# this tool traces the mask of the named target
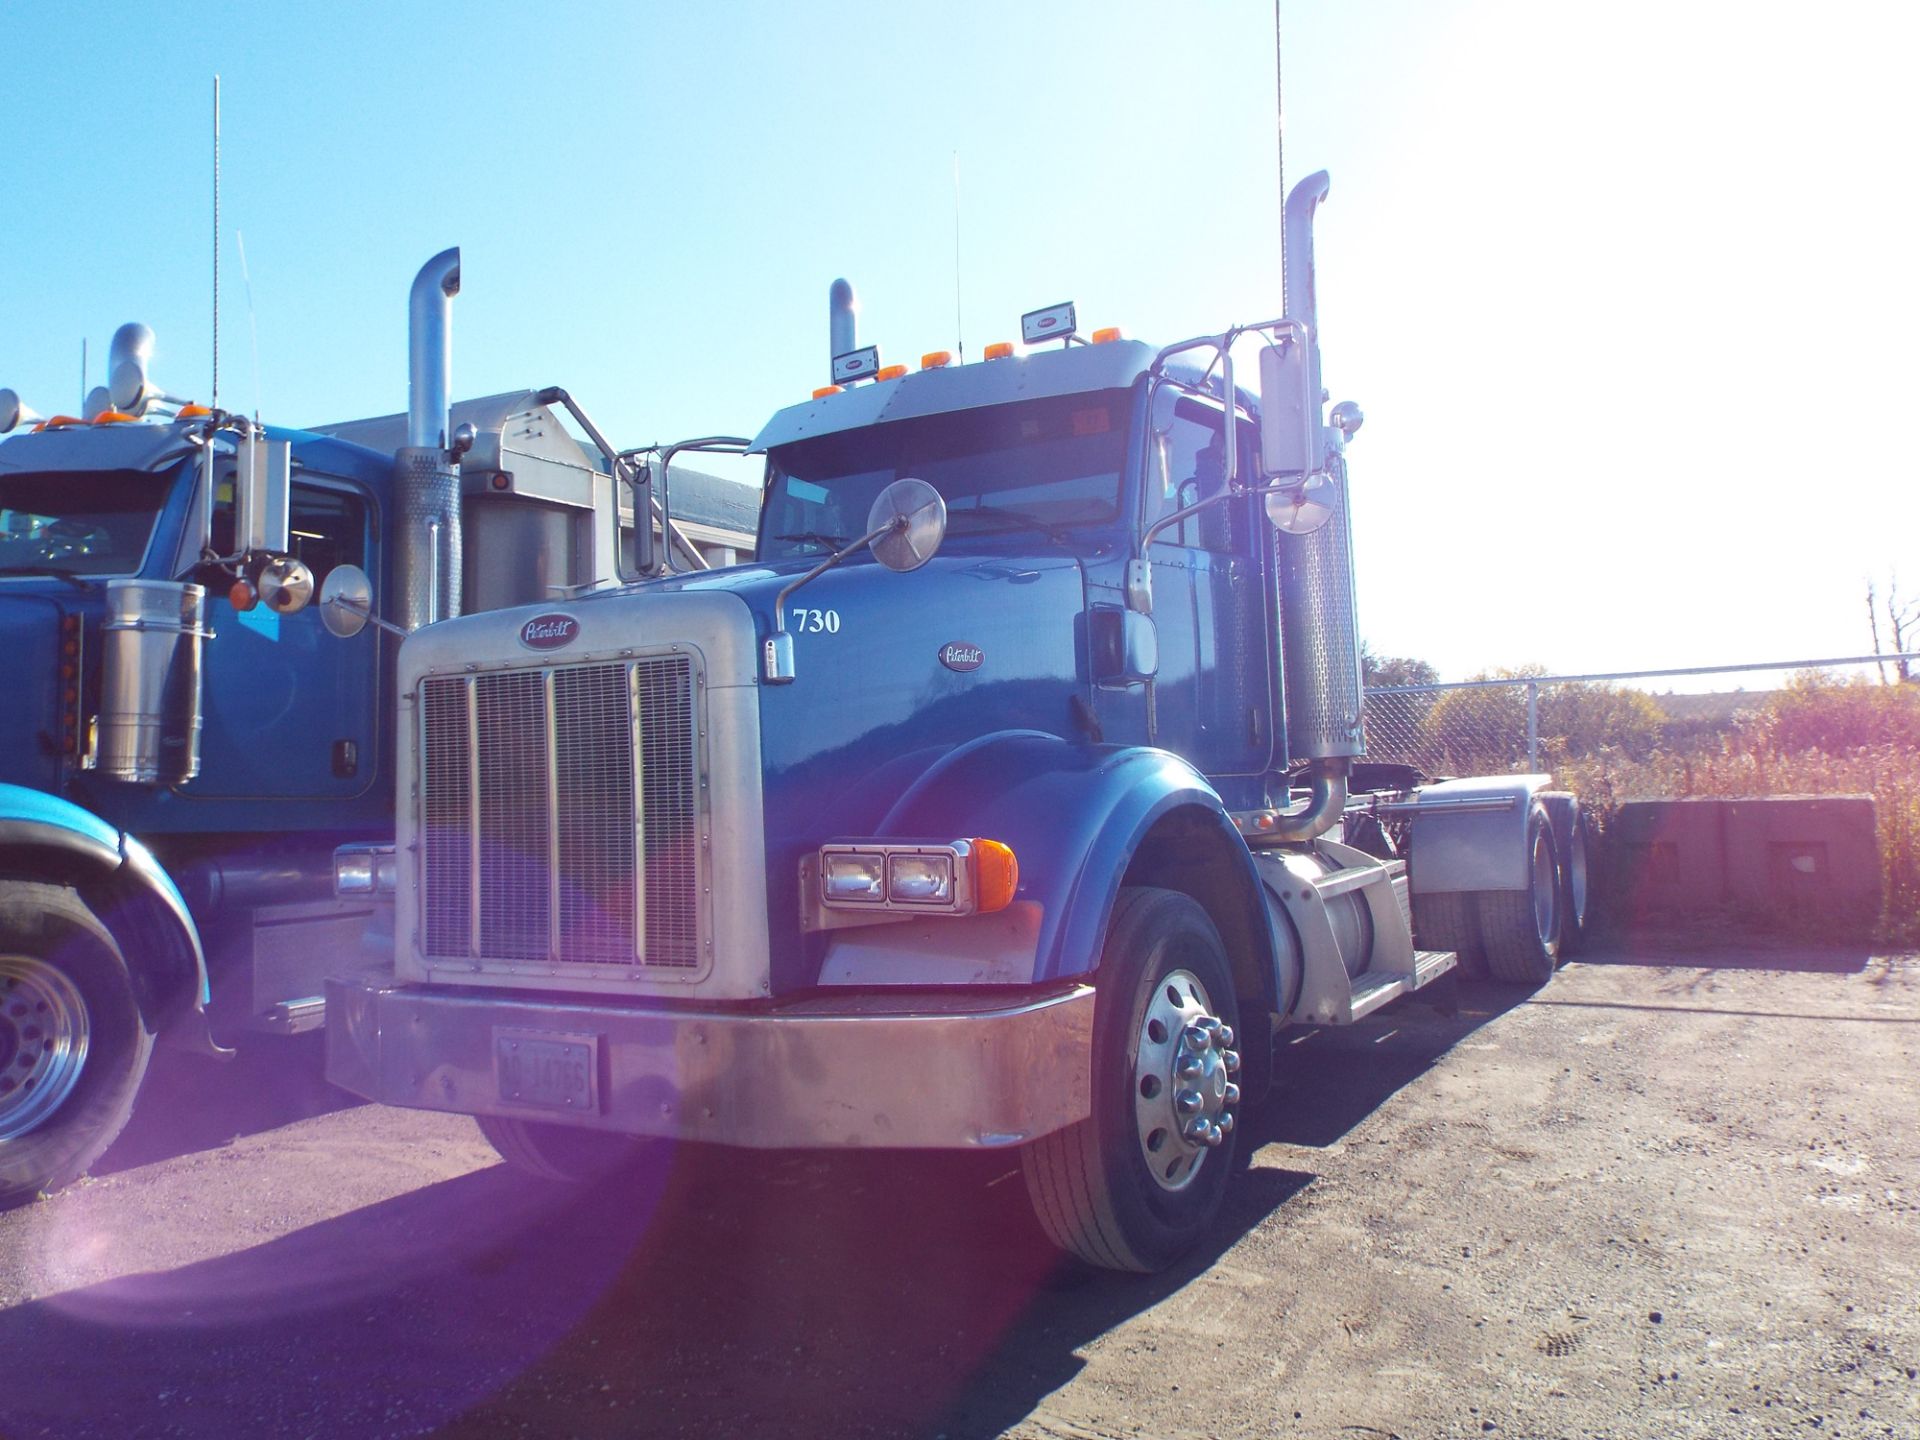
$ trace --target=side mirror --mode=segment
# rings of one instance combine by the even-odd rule
[[[262,567],[256,585],[260,601],[270,610],[280,614],[292,614],[306,607],[314,592],[314,578],[311,570],[303,561],[287,556],[275,556]]]
[[[1303,476],[1297,483],[1269,490],[1264,497],[1264,506],[1270,522],[1281,532],[1297,536],[1309,535],[1323,527],[1331,519],[1337,500],[1336,482],[1330,474],[1324,472]]]
[[[1270,479],[1291,475],[1308,475],[1321,468],[1318,450],[1319,398],[1314,392],[1311,339],[1303,325],[1291,324],[1276,341],[1260,351],[1260,428],[1262,473]]]
[[[289,548],[290,443],[249,435],[238,441],[234,482],[235,516],[235,550],[247,553],[265,551],[283,555]]]
[[[948,516],[943,498],[932,484],[916,478],[901,477],[883,489],[870,507],[867,526],[874,556],[888,569],[902,573],[917,569],[931,559],[943,542]]]
[[[1087,629],[1091,670],[1096,684],[1104,688],[1122,688],[1152,680],[1158,670],[1157,631],[1151,616],[1119,605],[1094,605],[1089,612]]]
[[[359,567],[348,563],[332,567],[320,588],[319,605],[322,622],[331,635],[344,639],[357,635],[372,617],[372,586],[369,576]]]

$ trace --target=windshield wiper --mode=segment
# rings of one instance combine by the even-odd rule
[[[811,531],[775,535],[772,539],[817,544],[837,552],[849,543],[848,537]]]
[[[973,515],[985,516],[1003,522],[999,528],[1005,532],[1028,529],[1041,531],[1057,544],[1061,541],[1060,528],[1048,521],[1022,511],[993,505],[972,505],[964,508],[949,508],[948,521],[950,526],[962,517]]]
[[[44,563],[30,564],[0,565],[0,576],[13,575],[43,575],[60,579],[83,591],[90,590],[92,582],[70,568]]]

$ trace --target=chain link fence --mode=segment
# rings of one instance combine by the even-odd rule
[[[1500,678],[1443,684],[1376,687],[1364,692],[1368,760],[1411,764],[1431,776],[1559,771],[1571,764],[1621,777],[1650,777],[1661,772],[1660,760],[1725,749],[1725,742],[1764,716],[1776,693],[1812,674],[1831,684],[1899,679],[1920,655],[1908,653],[1596,674]],[[1735,688],[1700,691],[1698,683],[1711,677]],[[1664,681],[1660,694],[1648,687]]]

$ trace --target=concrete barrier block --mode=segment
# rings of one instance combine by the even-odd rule
[[[1628,919],[1729,910],[1762,926],[1795,929],[1818,923],[1835,938],[1854,938],[1872,929],[1881,905],[1881,868],[1873,797],[1851,796],[1668,799],[1625,802],[1614,817],[1608,836],[1609,861],[1601,874],[1612,910]]]

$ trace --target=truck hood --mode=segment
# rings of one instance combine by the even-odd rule
[[[789,762],[843,747],[858,747],[866,768],[897,750],[881,738],[894,729],[912,746],[958,744],[998,725],[1069,733],[1069,696],[1082,690],[1077,635],[1085,601],[1082,568],[1072,555],[947,554],[906,574],[894,573],[865,555],[831,570],[792,594],[786,605],[786,628],[794,637],[796,679],[789,685],[763,685],[763,734],[771,770],[780,751]],[[643,604],[648,593],[725,591],[747,604],[761,640],[774,633],[774,606],[780,591],[819,561],[803,557],[650,582],[584,603],[619,603],[623,595]],[[790,746],[780,736],[796,725],[806,738]]]
[[[1073,699],[1089,692],[1083,673],[1085,586],[1080,562],[1068,555],[964,555],[947,552],[912,573],[896,574],[868,558],[830,571],[795,593],[787,604],[787,627],[794,636],[796,677],[791,684],[759,684],[769,914],[784,916],[797,912],[799,861],[825,841],[879,835],[888,814],[913,782],[960,746],[996,732],[1020,730],[1074,736]],[[761,638],[771,633],[775,596],[810,564],[784,561],[659,582],[676,589],[726,589],[750,606]],[[779,994],[816,983],[819,961],[786,926],[775,926],[771,936],[771,985]],[[632,609],[645,615],[644,587]]]

